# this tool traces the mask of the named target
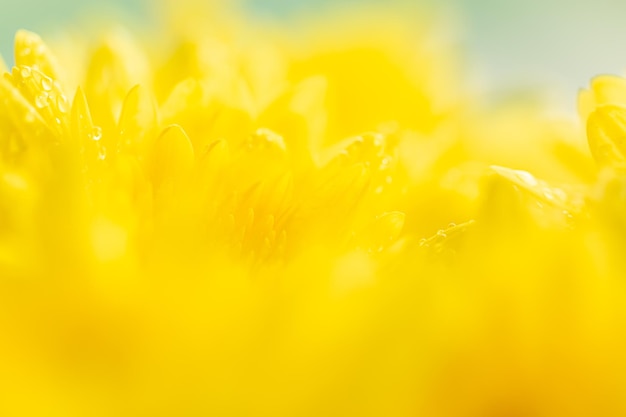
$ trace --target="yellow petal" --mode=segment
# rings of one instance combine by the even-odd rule
[[[43,143],[50,142],[57,136],[51,131],[50,127],[33,106],[14,86],[6,77],[0,77],[0,95],[6,99],[1,102],[4,108],[3,113],[8,115],[11,122],[26,143]]]
[[[596,106],[607,104],[611,104],[626,105],[626,79],[623,77],[611,75],[603,75],[594,78],[591,82],[591,88],[593,92]]]
[[[590,114],[594,111],[596,107],[608,104],[612,104],[626,106],[626,78],[613,75],[603,75],[593,78],[589,89],[584,89],[579,92],[578,99],[578,108],[582,121],[586,122]]]
[[[193,147],[189,138],[185,132],[180,126],[173,125],[166,128],[156,140],[154,149],[153,172],[154,181],[158,184],[168,180],[177,180],[189,174],[193,168],[194,162],[194,152]]]
[[[78,143],[94,140],[98,141],[100,139],[101,132],[96,130],[94,136],[94,127],[89,109],[89,107],[82,89],[78,87],[73,101],[70,118],[71,122],[71,129],[74,140]]]
[[[68,118],[69,104],[62,88],[58,81],[46,75],[37,69],[26,66],[17,66],[13,68],[10,76],[14,85],[19,89],[23,96],[33,104],[37,111],[54,131],[60,139],[67,137],[68,129]]]
[[[154,132],[158,125],[158,116],[155,102],[149,91],[145,88],[138,85],[130,90],[125,99],[123,105],[118,126],[119,138],[118,148],[123,149],[141,149],[147,136]]]
[[[171,92],[161,107],[161,114],[165,123],[183,123],[189,113],[198,111],[203,106],[203,92],[201,84],[195,79],[189,78],[178,83]]]
[[[230,155],[228,142],[223,139],[222,140],[218,140],[209,145],[198,161],[198,178],[201,184],[206,185],[220,180],[221,175],[219,174],[230,161]]]
[[[54,79],[59,79],[58,65],[56,59],[47,46],[37,34],[24,30],[20,30],[16,33],[15,42],[15,62],[17,66],[26,66],[37,69],[46,75]]]
[[[553,186],[542,180],[536,178],[528,172],[520,170],[516,170],[497,166],[490,166],[498,175],[514,184],[520,189],[528,193],[541,202],[561,210],[567,211],[568,215],[580,212],[582,203],[574,198],[561,188]]]
[[[326,90],[326,83],[324,77],[311,77],[301,82],[278,98],[263,111],[257,120],[257,124],[275,131],[285,138],[287,147],[294,160],[294,168],[300,170],[310,166],[312,162],[312,156],[321,149],[326,125],[326,113],[324,105]]]
[[[8,71],[8,67],[6,64],[6,62],[2,56],[0,54],[0,73],[3,73]]]
[[[117,130],[117,116],[121,113],[122,104],[131,88],[141,83],[149,85],[151,81],[146,58],[142,50],[138,48],[131,36],[125,32],[119,31],[106,37],[102,43],[95,51],[91,57],[87,70],[84,86],[86,96],[90,104],[93,119],[96,124],[102,127],[107,137],[115,137]]]
[[[597,108],[589,117],[587,123],[587,134],[589,146],[592,154],[598,163],[603,166],[626,167],[626,108],[615,105],[605,105]]]

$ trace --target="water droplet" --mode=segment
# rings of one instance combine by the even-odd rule
[[[451,223],[448,224],[448,228],[453,228],[457,226],[456,223],[451,222]]]
[[[520,170],[515,170],[498,166],[492,166],[491,168],[497,173],[513,182],[526,188],[533,188],[539,185],[539,181],[531,174],[528,172]]]
[[[98,126],[94,126],[92,131],[90,135],[91,139],[95,141],[99,141],[101,139],[102,135],[102,129]]]
[[[447,236],[447,235],[443,229],[441,229],[437,231],[437,236],[442,238],[446,238]]]
[[[67,113],[68,109],[68,103],[67,99],[64,94],[59,94],[56,99],[56,105],[59,112],[63,113]]]
[[[44,93],[37,95],[35,99],[35,103],[36,107],[41,109],[46,107],[48,104],[48,94],[44,92]]]
[[[31,71],[30,67],[25,66],[23,67],[22,67],[20,71],[20,75],[24,78],[27,78],[31,76]]]
[[[60,125],[61,124],[61,120],[59,118],[55,118],[55,120],[56,124]]]
[[[41,80],[41,86],[44,91],[51,91],[52,89],[52,80],[48,77],[44,76]]]
[[[102,161],[106,159],[106,148],[102,145],[98,147],[98,159]]]
[[[538,180],[531,174],[525,171],[517,170],[515,172],[515,176],[524,184],[529,186],[532,187],[536,186],[538,184]]]
[[[421,247],[426,246],[427,239],[423,238],[421,240],[420,238],[419,245]]]
[[[381,147],[384,143],[384,139],[383,135],[379,134],[374,134],[373,137],[373,145],[376,147]]]
[[[543,195],[548,201],[552,201],[556,198],[553,192],[549,189],[544,189],[543,191]]]

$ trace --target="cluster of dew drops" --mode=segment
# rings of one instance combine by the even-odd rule
[[[18,89],[24,91],[34,97],[33,103],[39,114],[43,117],[56,125],[59,130],[63,131],[63,121],[67,119],[70,108],[69,102],[59,82],[44,74],[35,67],[31,67],[24,65],[14,66],[11,72],[11,76],[18,85]],[[102,129],[98,126],[93,126],[91,131],[87,134],[87,138],[97,143],[97,158],[102,161],[106,158],[106,149],[100,142],[102,135]],[[25,121],[28,123],[34,122],[36,117],[32,112],[27,112]],[[81,114],[79,116],[82,120],[85,116]]]

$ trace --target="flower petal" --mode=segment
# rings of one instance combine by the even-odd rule
[[[626,108],[615,105],[605,105],[597,108],[589,117],[587,123],[587,132],[590,150],[592,154],[598,163],[603,166],[610,166],[623,168],[626,167]]]

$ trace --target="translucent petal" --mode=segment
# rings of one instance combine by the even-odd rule
[[[24,30],[20,30],[16,33],[15,40],[15,62],[17,66],[26,66],[37,69],[49,77],[58,80],[59,76],[58,64],[56,59],[47,46],[37,34]]]
[[[45,120],[61,141],[68,136],[68,120],[69,104],[62,88],[58,81],[46,75],[35,67],[30,67],[21,65],[13,68],[11,75],[7,74],[17,89],[21,92],[23,96],[33,104],[37,111]]]
[[[203,107],[203,90],[201,85],[196,79],[190,78],[178,83],[171,92],[160,108],[161,114],[165,123],[183,123],[189,113],[197,111]]]
[[[491,169],[501,176],[525,191],[531,194],[542,202],[570,212],[577,212],[581,210],[577,205],[573,200],[563,189],[549,185],[547,182],[537,179],[531,174],[525,171],[496,166],[491,166]]]
[[[119,149],[141,149],[149,144],[144,143],[147,137],[153,134],[157,128],[158,124],[158,114],[155,102],[150,92],[144,87],[137,85],[129,91],[124,101],[118,125],[119,141],[117,145]]]
[[[6,77],[0,77],[0,94],[1,98],[0,103],[4,109],[3,112],[8,115],[11,122],[22,138],[26,143],[37,144],[51,143],[56,137],[48,124],[36,110],[36,109],[14,86]]]
[[[74,140],[78,143],[93,140],[93,136],[94,126],[89,109],[89,107],[82,89],[79,87],[76,92],[72,105],[71,113],[70,117],[71,121],[71,129]]]
[[[602,75],[592,79],[591,84],[591,89],[593,93],[595,101],[595,105],[598,106],[609,104],[626,105],[626,78],[612,75]]]
[[[3,73],[8,72],[8,67],[6,64],[6,62],[2,56],[0,54],[0,73]]]
[[[604,166],[622,167],[626,167],[626,108],[615,105],[605,105],[597,108],[589,117],[587,123],[587,133],[589,145],[592,154],[598,163]]]
[[[130,89],[139,84],[150,85],[151,79],[146,57],[142,49],[138,47],[131,36],[123,31],[117,31],[106,36],[100,45],[95,49],[88,64],[84,86],[85,94],[90,104],[91,112],[95,123],[102,127],[107,136],[112,138],[116,137],[118,116],[121,111],[122,105]]]

